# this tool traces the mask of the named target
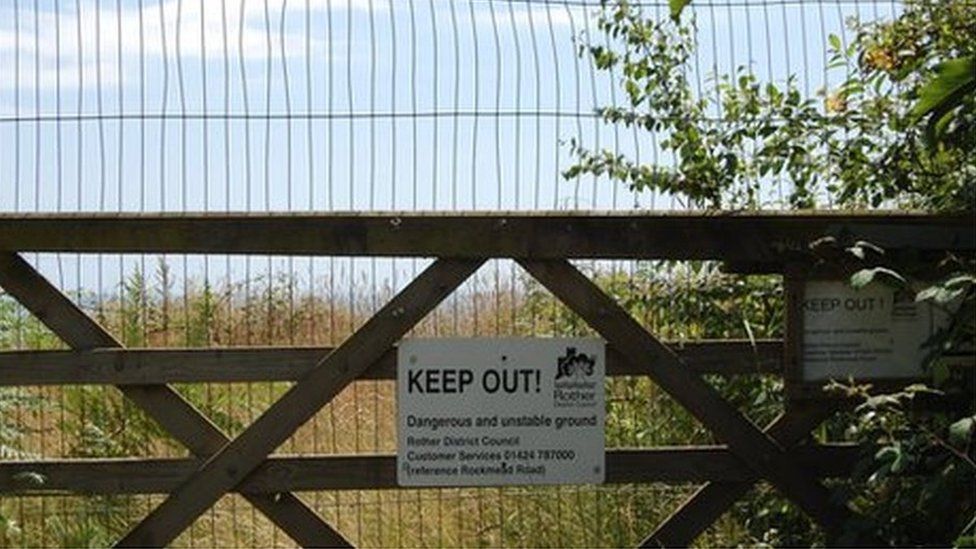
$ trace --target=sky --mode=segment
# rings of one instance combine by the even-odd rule
[[[573,138],[592,149],[609,149],[645,162],[668,165],[672,160],[656,146],[657,137],[603,124],[593,115],[597,107],[621,103],[614,75],[596,71],[588,59],[576,56],[578,42],[602,38],[594,24],[599,2],[530,0],[7,0],[0,4],[0,212],[154,211],[277,211],[645,209],[683,208],[681,201],[649,192],[635,193],[606,179],[586,176],[568,182],[559,175],[573,163],[568,143]],[[704,0],[692,3],[701,39],[694,72],[699,80],[746,65],[763,79],[782,80],[792,72],[810,95],[840,77],[825,70],[827,35],[845,36],[844,21],[853,15],[872,20],[897,13],[895,1]],[[647,14],[667,17],[666,0],[654,0],[643,6]],[[87,268],[75,266],[72,279],[90,278]]]

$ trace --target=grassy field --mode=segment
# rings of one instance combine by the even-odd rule
[[[304,493],[301,497],[359,546],[633,546],[696,487],[691,485],[603,486],[595,487],[502,488]],[[129,346],[336,345],[392,294],[388,286],[375,290],[366,284],[338,292],[328,279],[309,286],[290,276],[257,278],[244,283],[181,281],[176,292],[171,269],[161,261],[151,272],[131,274],[113,295],[74,295],[81,305]],[[776,336],[782,326],[781,293],[777,280],[735,278],[720,274],[712,264],[590,269],[591,275],[658,336],[673,339]],[[0,398],[2,458],[65,457],[183,456],[186,452],[111,387],[5,388]],[[530,281],[505,267],[486,269],[415,329],[414,335],[576,335],[589,333],[583,323]],[[0,544],[7,546],[103,546],[111,543],[163,496],[103,497],[57,496],[0,498]],[[390,381],[353,383],[278,450],[285,454],[392,453],[396,447],[394,386]],[[645,378],[617,378],[607,381],[607,446],[613,448],[713,442],[709,433]],[[177,540],[177,546],[289,546],[293,543],[238,496],[226,496]],[[176,388],[232,436],[241,431],[288,387],[286,383],[184,385]],[[775,517],[801,521],[789,507],[762,490],[719,521],[698,543],[706,546],[785,542],[764,525]],[[59,342],[8,298],[0,296],[0,348],[58,348]],[[778,382],[767,377],[713,381],[759,423],[768,419],[780,408]]]

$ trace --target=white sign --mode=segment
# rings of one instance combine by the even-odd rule
[[[604,480],[604,386],[605,370],[604,341],[595,339],[470,339],[438,339],[406,339],[398,346],[398,452],[397,457],[398,485],[405,486],[477,486],[600,483]]]
[[[802,305],[803,315],[803,378],[807,381],[819,381],[831,379],[911,378],[923,375],[923,362],[929,350],[922,346],[937,330],[948,322],[948,315],[927,303],[917,303],[910,292],[903,292],[879,283],[873,283],[861,289],[852,288],[846,281],[808,281],[805,286],[805,294]]]

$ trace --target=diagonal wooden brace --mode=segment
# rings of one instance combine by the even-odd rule
[[[716,390],[685,366],[674,353],[645,330],[611,298],[566,260],[551,260],[543,261],[520,259],[519,263],[558,298],[578,314],[633,362],[644,366],[657,384],[697,418],[731,449],[746,465],[771,482],[815,520],[830,534],[842,528],[850,513],[848,508],[832,504],[828,490],[798,466],[776,440],[759,429],[721,396]]]
[[[709,482],[703,485],[641,542],[640,547],[684,547],[689,545],[707,528],[712,524],[738,500],[743,497],[759,478],[755,477],[752,481],[726,482]],[[837,408],[836,404],[810,404],[801,408],[792,407],[773,421],[764,431],[785,446],[791,446],[808,436],[809,432],[835,412]]]
[[[122,344],[81,310],[17,254],[0,252],[0,285],[74,350],[85,350],[99,348],[121,348]],[[197,457],[206,458],[220,450],[229,440],[216,426],[171,388],[165,385],[129,386],[117,386],[121,391]],[[249,501],[298,543],[304,546],[349,546],[348,542],[294,495],[287,492],[279,497],[269,494],[244,494]]]
[[[222,496],[237,485],[303,424],[375,361],[448,295],[480,267],[484,259],[439,259],[421,274],[332,353],[314,367],[237,438],[210,459],[119,542],[119,546],[158,546],[168,544]]]

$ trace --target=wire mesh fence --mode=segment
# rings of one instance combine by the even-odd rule
[[[78,0],[74,2],[11,0],[0,8],[0,212],[144,212],[453,210],[679,209],[687,206],[675,197],[627,188],[602,176],[563,177],[573,160],[570,141],[661,165],[674,162],[657,142],[661,136],[603,122],[597,110],[624,101],[616,73],[598,70],[579,44],[603,39],[594,22],[601,3],[569,0]],[[337,345],[427,263],[420,259],[376,259],[36,254],[28,259],[129,346]],[[328,492],[302,496],[354,543],[365,545],[618,545],[635,543],[695,486],[629,486]],[[899,2],[876,0],[714,0],[692,2],[699,42],[692,73],[701,91],[711,77],[745,67],[769,81],[795,74],[809,96],[839,78],[827,69],[829,34],[843,38],[847,18],[881,19],[898,14]],[[2,458],[181,456],[186,452],[109,386],[7,389],[0,401]],[[581,322],[556,306],[507,261],[491,262],[415,331],[427,335],[571,335],[585,330]],[[12,546],[103,545],[110,543],[159,501],[159,497],[95,497],[1,498],[1,543]],[[395,406],[391,382],[356,382],[301,430],[279,451],[312,454],[392,452],[395,448]],[[678,309],[674,296],[715,275],[710,265],[657,265],[674,287],[634,284],[632,274],[650,268],[642,263],[589,264],[591,274],[643,305],[645,325],[676,339],[729,335],[704,326],[705,304]],[[708,433],[644,379],[611,381],[608,447],[708,442]],[[177,540],[179,545],[287,546],[292,542],[238,496],[229,496]],[[288,387],[285,383],[184,385],[178,389],[230,435],[239,432]],[[0,348],[52,349],[61,343],[5,296],[0,295]],[[742,539],[743,524],[732,516],[708,533],[723,542]],[[668,1],[633,2],[649,15],[668,18]],[[768,203],[776,207],[785,183],[773,182]]]

